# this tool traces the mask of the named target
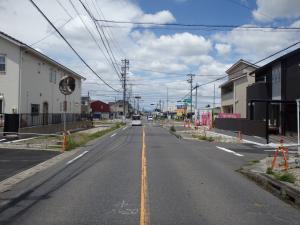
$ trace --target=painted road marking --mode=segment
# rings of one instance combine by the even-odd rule
[[[148,190],[147,171],[147,164],[146,153],[145,134],[145,130],[143,126],[142,133],[142,147],[141,166],[141,196],[140,215],[140,225],[149,225],[149,214],[148,195]]]
[[[73,159],[67,162],[67,166],[68,165],[72,163],[83,156],[88,153],[88,151],[84,151],[84,152]]]
[[[127,126],[122,129],[125,130],[128,128],[128,127]]]
[[[38,137],[30,137],[32,138],[18,139],[18,140],[3,142],[6,143],[15,143],[23,141],[30,140],[37,138]]]
[[[115,133],[110,136],[111,138],[115,136],[117,133]]]
[[[0,139],[0,142],[5,141],[7,140],[5,139]]]
[[[216,145],[217,148],[224,151],[235,155],[238,156],[242,157],[244,155],[235,152],[226,148],[221,147],[217,146]]]

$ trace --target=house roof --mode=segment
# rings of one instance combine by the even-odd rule
[[[24,49],[24,50],[29,52],[40,58],[41,58],[46,61],[57,66],[73,75],[74,76],[80,79],[86,80],[85,79],[85,78],[72,70],[61,64],[53,59],[38,51],[24,43],[5,33],[1,31],[0,32],[0,37]]]
[[[284,60],[288,58],[297,54],[300,54],[300,48],[297,49],[288,53],[284,55],[279,57],[272,61],[259,68],[249,74],[253,74],[261,71],[274,64]]]
[[[241,59],[239,60],[235,63],[228,69],[226,71],[227,74],[230,74],[232,70],[233,70],[241,64],[245,64],[248,66],[244,68],[250,67],[257,68],[255,69],[259,68],[258,66],[250,62],[243,59]]]
[[[109,104],[99,100],[92,100],[91,103],[95,103],[98,102],[104,104],[109,105]]]

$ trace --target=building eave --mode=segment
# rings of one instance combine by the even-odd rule
[[[73,76],[81,80],[86,80],[86,78],[80,75],[72,70],[61,64],[53,59],[38,51],[24,43],[1,31],[0,32],[0,37],[16,45],[22,49],[29,52],[38,57],[56,66],[69,73]]]
[[[247,65],[248,66],[256,69],[260,67],[256,65],[245,60],[241,59],[239,60],[235,63],[228,69],[226,71],[227,74],[230,74],[230,72],[240,65],[241,63],[242,65],[242,63]]]
[[[277,58],[261,67],[260,67],[254,71],[253,71],[249,74],[254,74],[262,71],[266,69],[274,64],[284,60],[287,58],[288,58],[296,54],[299,54],[300,52],[300,48],[297,48],[297,49],[290,52]]]

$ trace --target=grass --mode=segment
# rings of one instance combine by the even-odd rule
[[[259,160],[253,160],[249,162],[253,165],[254,164],[256,164],[260,162],[260,160]]]
[[[193,138],[197,138],[198,140],[212,142],[215,140],[213,137],[209,137],[205,135],[193,135]]]
[[[273,175],[275,178],[276,179],[280,181],[292,183],[295,183],[296,179],[296,177],[292,174],[288,172],[282,172],[284,173],[278,172],[274,172],[271,167],[267,168],[267,169],[266,173],[270,175]]]
[[[122,123],[117,123],[112,127],[108,129],[103,130],[90,134],[78,133],[73,134],[70,136],[68,136],[67,143],[67,149],[68,151],[84,145],[90,141],[98,138],[108,133],[120,128],[121,127],[125,125]]]

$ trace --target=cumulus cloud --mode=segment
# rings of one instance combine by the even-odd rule
[[[296,18],[300,16],[300,1],[298,0],[257,0],[257,9],[255,9],[252,13],[254,18],[259,21],[270,21],[275,19],[292,18]]]
[[[249,60],[256,60],[266,56],[292,44],[299,40],[297,32],[283,32],[272,30],[274,29],[256,30],[249,31],[237,28],[227,32],[219,32],[214,35],[214,40],[228,44],[232,45],[232,51],[234,51],[239,57],[246,58]]]
[[[216,45],[215,43],[215,48],[218,52],[218,54],[223,56],[229,54],[231,50],[231,45],[228,44],[218,43]]]

